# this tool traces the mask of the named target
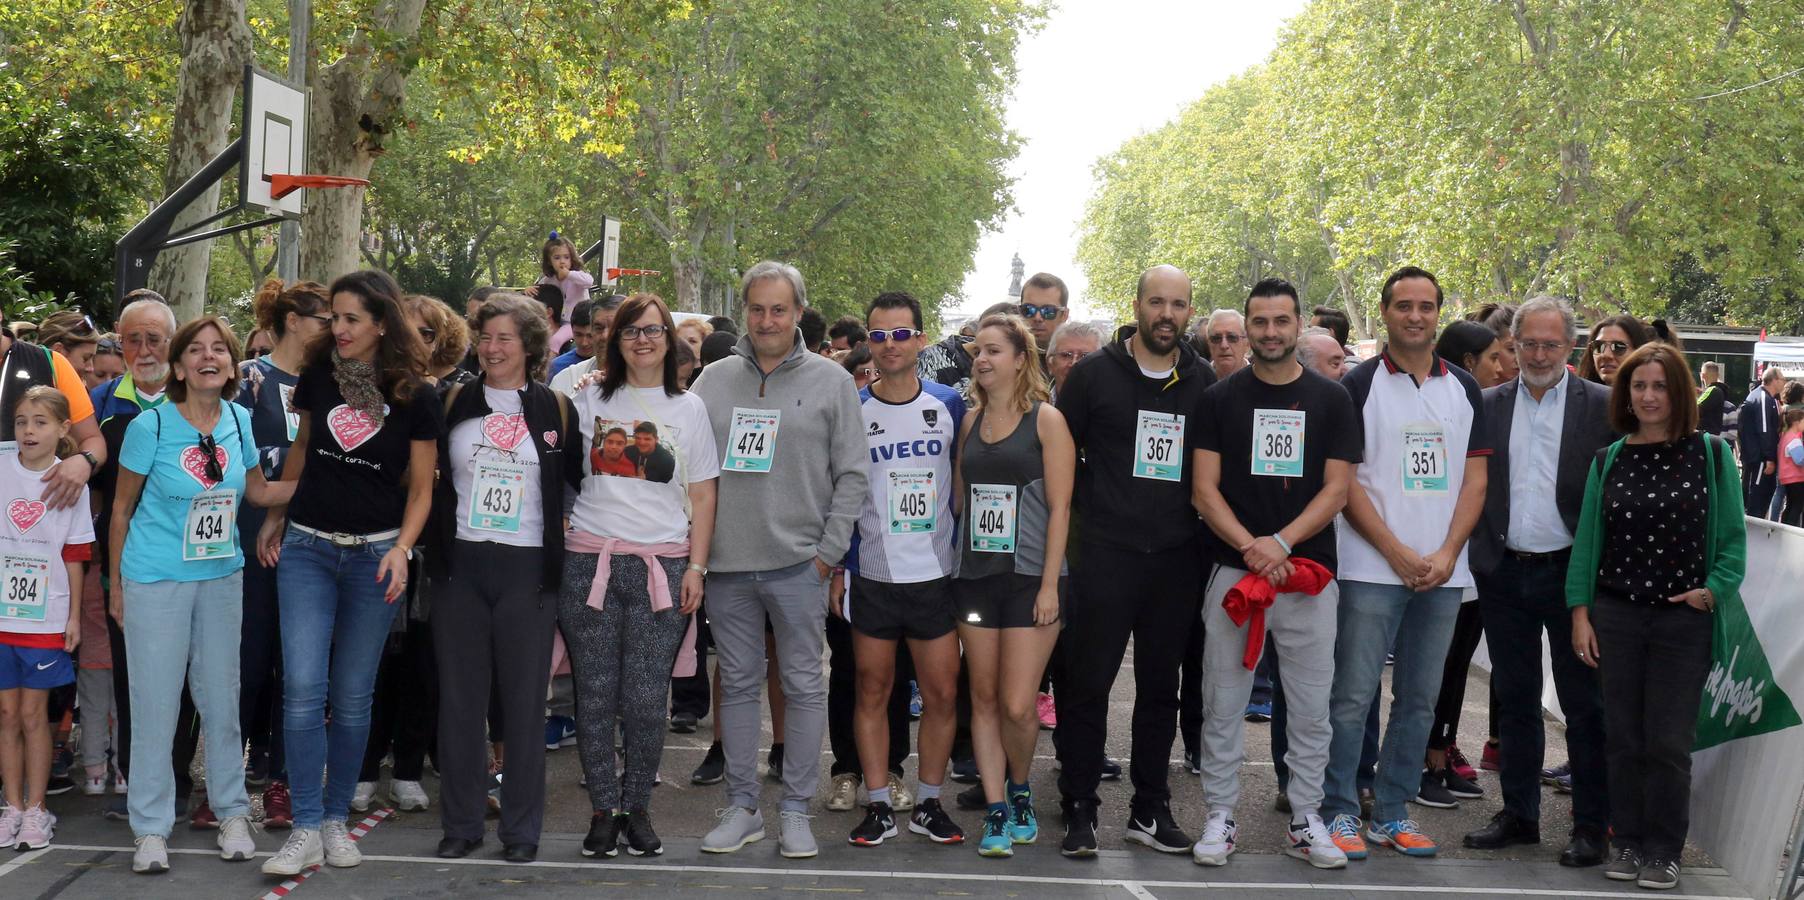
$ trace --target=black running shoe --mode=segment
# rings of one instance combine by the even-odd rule
[[[955,782],[965,784],[980,784],[980,776],[974,758],[956,758],[951,761],[950,774],[950,779]]]
[[[617,854],[621,830],[625,825],[627,817],[622,814],[594,813],[588,833],[582,843],[581,852],[584,857],[600,856],[613,859]]]
[[[1410,801],[1423,806],[1444,809],[1457,809],[1459,805],[1458,799],[1448,790],[1436,773],[1425,768],[1421,775],[1418,792]]]
[[[888,803],[880,802],[873,802],[866,805],[866,815],[863,821],[853,829],[848,839],[848,843],[859,846],[877,846],[882,844],[886,839],[896,837],[898,833],[895,825],[893,811]]]
[[[767,777],[773,781],[781,781],[785,754],[784,744],[780,742],[773,742],[767,757]]]
[[[656,856],[662,854],[662,843],[652,826],[648,812],[644,810],[630,811],[619,818],[625,819],[625,834],[629,854],[633,856]]]
[[[1100,780],[1111,781],[1115,781],[1120,779],[1123,773],[1122,767],[1120,763],[1110,758],[1105,757],[1101,766],[1100,773]]]
[[[963,843],[965,836],[963,831],[944,810],[939,800],[935,798],[918,801],[909,822],[909,831],[924,836],[937,844],[956,844]]]
[[[714,785],[724,780],[725,762],[723,750],[720,741],[715,741],[710,746],[703,760],[694,771],[691,778],[692,785]]]
[[[1437,776],[1448,792],[1455,797],[1462,799],[1478,799],[1484,796],[1482,788],[1474,782],[1460,776],[1451,766],[1443,768]]]
[[[979,811],[987,809],[988,803],[981,784],[976,784],[958,793],[956,797],[956,804],[959,809],[969,811]]]
[[[1098,850],[1096,831],[1097,818],[1095,806],[1081,801],[1066,800],[1061,802],[1067,828],[1059,851],[1065,856],[1075,858],[1094,858]]]
[[[1156,807],[1135,810],[1131,813],[1124,834],[1125,840],[1143,845],[1163,853],[1179,854],[1189,852],[1193,842],[1175,823],[1168,806],[1162,804]]]

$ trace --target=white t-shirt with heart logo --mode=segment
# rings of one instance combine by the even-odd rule
[[[44,490],[43,473],[26,470],[15,453],[0,461],[0,500],[6,507],[6,522],[0,522],[0,633],[61,635],[70,614],[70,585],[62,551],[69,545],[91,544],[95,539],[86,487],[75,505],[52,511],[41,499]]]
[[[487,542],[524,547],[542,546],[544,512],[538,451],[525,421],[519,391],[483,386],[489,414],[464,420],[451,429],[448,442],[449,464],[458,500],[456,511],[456,539],[474,542]]]

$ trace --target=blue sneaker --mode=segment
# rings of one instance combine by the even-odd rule
[[[989,813],[984,820],[982,837],[978,846],[978,851],[981,856],[1003,858],[1013,856],[1012,846],[1014,842],[1010,836],[1010,819],[1007,813],[1001,810],[996,810]]]
[[[910,718],[918,720],[922,715],[922,698],[918,687],[918,683],[914,680],[910,680],[909,684],[910,690],[910,699],[908,709]]]
[[[1030,794],[1017,794],[1011,798],[1008,831],[1013,844],[1032,844],[1037,840],[1038,832],[1037,817],[1033,808]]]
[[[1272,719],[1273,705],[1270,701],[1262,703],[1250,703],[1246,706],[1244,717],[1247,722],[1258,723],[1269,723]]]
[[[577,744],[577,732],[575,720],[571,717],[559,715],[547,715],[545,729],[545,746],[547,750],[556,750],[562,747]]]

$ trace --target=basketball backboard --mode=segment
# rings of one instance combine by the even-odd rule
[[[241,137],[246,145],[240,168],[240,197],[246,207],[284,218],[299,218],[302,212],[302,191],[297,190],[280,197],[272,197],[271,175],[299,175],[306,171],[307,92],[275,76],[248,66],[242,93],[242,112]]]
[[[619,280],[609,274],[609,270],[619,268],[619,262],[621,220],[604,215],[601,257],[602,261],[597,270],[602,277],[597,281],[599,285],[613,287]]]

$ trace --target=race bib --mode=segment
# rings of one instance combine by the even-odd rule
[[[1014,553],[1016,540],[1016,513],[1018,489],[1012,485],[995,485],[973,484],[970,488],[970,549],[975,552],[998,553]]]
[[[937,492],[933,469],[896,469],[888,471],[888,489],[889,535],[901,535],[931,533],[936,530]]]
[[[1447,443],[1443,429],[1436,423],[1414,423],[1403,428],[1403,453],[1401,463],[1402,486],[1405,495],[1444,494],[1449,491]]]
[[[780,422],[780,410],[737,408],[733,410],[726,451],[722,466],[725,470],[749,473],[765,473],[770,471],[775,450]]]
[[[523,466],[503,462],[477,461],[475,465],[470,497],[470,507],[466,522],[471,529],[517,534],[520,530],[521,509],[524,502],[527,482],[527,469]]]
[[[7,554],[0,558],[0,591],[0,619],[40,622],[45,620],[48,600],[51,561],[39,556]]]
[[[1136,451],[1133,473],[1134,477],[1176,482],[1181,479],[1182,463],[1184,416],[1143,410],[1138,415],[1135,441]]]
[[[291,444],[297,438],[300,419],[300,413],[292,409],[291,402],[294,391],[294,385],[284,384],[277,384],[278,392],[285,419],[287,439]]]
[[[1300,410],[1255,409],[1254,414],[1251,474],[1258,476],[1301,477],[1303,473],[1304,445],[1306,413]]]
[[[235,548],[235,523],[236,491],[230,488],[197,493],[191,500],[185,526],[182,552],[184,561],[200,561],[231,557]]]

